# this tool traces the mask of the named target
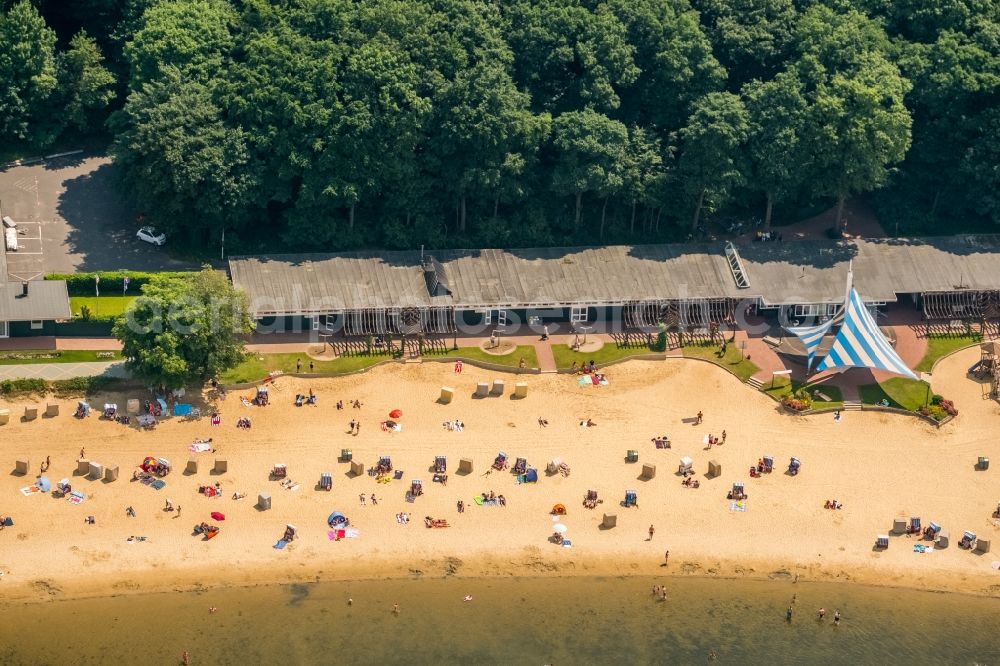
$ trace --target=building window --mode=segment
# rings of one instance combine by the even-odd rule
[[[311,317],[312,329],[314,331],[318,331],[320,328],[320,315],[315,315]]]
[[[0,321],[0,338],[7,338],[9,334],[8,331],[8,322],[4,321]]]
[[[804,304],[804,305],[794,305],[794,316],[798,318],[807,317],[814,317],[822,315],[829,316],[835,315],[839,307],[839,304]]]
[[[32,320],[30,323],[30,330],[39,330],[43,329],[43,321],[39,320]]]
[[[584,307],[572,307],[570,314],[570,322],[575,323],[582,323],[588,321],[588,308]]]

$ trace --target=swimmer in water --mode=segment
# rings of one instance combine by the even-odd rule
[[[473,599],[472,595],[467,595],[463,598],[465,602],[469,602]]]
[[[822,620],[825,617],[826,609],[821,607],[818,612],[818,619]]]
[[[399,604],[395,603],[393,606],[393,613],[397,615],[399,614],[400,610]]]
[[[350,597],[347,601],[347,603],[349,606],[353,605],[353,599],[351,598]]]
[[[218,608],[213,606],[209,608],[209,612],[213,614],[217,612]]]

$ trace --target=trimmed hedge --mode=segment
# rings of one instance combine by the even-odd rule
[[[40,379],[15,379],[0,381],[0,394],[7,396],[28,395],[36,395],[45,394],[48,389],[47,381]]]
[[[48,381],[40,379],[21,379],[0,381],[0,395],[11,397],[34,395],[42,395],[51,392],[58,397],[66,397],[91,394],[110,387],[123,380],[105,376],[89,376],[62,380]]]
[[[126,294],[139,295],[141,287],[157,276],[173,275],[180,277],[191,276],[193,272],[154,272],[126,271],[91,272],[66,274],[55,273],[46,275],[44,279],[66,281],[69,296],[95,296],[95,277],[100,275],[100,288],[102,292],[111,295],[121,295],[123,291],[123,281],[126,276],[130,278],[129,290]]]

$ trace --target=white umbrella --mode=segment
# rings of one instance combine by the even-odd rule
[[[568,528],[565,524],[561,523],[557,523],[559,524],[554,525],[554,532],[561,534],[567,532]]]

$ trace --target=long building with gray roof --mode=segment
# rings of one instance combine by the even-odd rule
[[[740,302],[759,308],[817,307],[843,302],[848,271],[853,270],[854,284],[865,301],[878,304],[898,301],[905,294],[919,305],[928,300],[931,310],[927,316],[972,317],[995,302],[1000,292],[1000,235],[970,235],[937,238],[821,240],[747,243],[737,246],[725,242],[506,250],[499,249],[246,256],[229,260],[233,283],[248,293],[253,314],[257,319],[289,317],[323,318],[367,312],[396,313],[410,309],[450,313],[451,319],[470,321],[470,312],[489,318],[492,311],[565,310],[574,321],[588,321],[594,308],[653,309],[639,319],[663,319],[658,312],[701,304],[706,318],[722,318]]]

